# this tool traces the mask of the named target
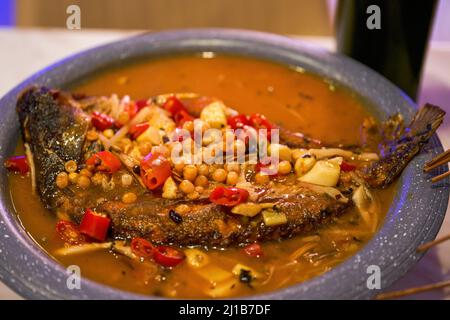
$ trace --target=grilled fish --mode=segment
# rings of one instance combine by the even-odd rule
[[[445,113],[439,107],[428,104],[423,107],[407,127],[389,140],[384,141],[385,148],[380,160],[371,162],[350,173],[342,172],[336,188],[321,187],[299,182],[295,179],[275,179],[270,186],[257,186],[248,181],[243,181],[252,191],[254,203],[270,207],[274,212],[282,212],[287,220],[282,224],[267,226],[259,214],[252,217],[234,214],[226,207],[212,203],[204,196],[195,200],[177,199],[163,199],[158,191],[151,192],[142,186],[137,178],[126,190],[118,183],[111,189],[93,185],[88,191],[74,185],[61,189],[56,187],[55,180],[58,173],[64,170],[64,163],[70,160],[76,161],[79,169],[83,168],[84,162],[92,153],[102,149],[103,145],[90,142],[85,137],[91,126],[89,114],[99,106],[95,97],[83,97],[45,88],[30,88],[18,98],[17,109],[24,141],[30,145],[35,165],[37,190],[44,204],[55,213],[65,215],[77,222],[81,221],[85,208],[93,208],[110,216],[112,224],[111,237],[117,239],[129,239],[135,237],[142,237],[160,244],[191,245],[201,245],[221,247],[256,241],[265,241],[291,237],[314,229],[329,222],[333,218],[342,214],[355,204],[352,199],[353,191],[362,185],[375,188],[383,188],[390,184],[401,172],[410,160],[416,155],[442,122]],[[280,128],[280,142],[295,148],[318,148],[323,144],[318,141]],[[131,189],[139,196],[134,203],[128,204],[120,201],[120,195]],[[126,166],[105,183],[113,184],[120,180],[121,172],[134,169]]]

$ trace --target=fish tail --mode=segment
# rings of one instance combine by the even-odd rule
[[[412,135],[425,135],[429,139],[436,130],[442,123],[446,112],[437,106],[428,103],[417,112],[409,127],[410,131]]]
[[[362,171],[362,176],[371,187],[383,188],[390,184],[402,171],[406,166],[428,141],[442,123],[445,113],[440,107],[430,104],[425,104],[416,114],[410,124],[404,129],[402,134],[397,138],[390,141],[386,141],[384,150],[382,151],[380,160],[373,163]]]

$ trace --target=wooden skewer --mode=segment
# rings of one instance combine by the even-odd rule
[[[430,167],[431,166],[437,162],[441,160],[450,156],[450,149],[438,155],[434,158],[425,164],[426,167]]]
[[[429,242],[423,244],[418,247],[417,250],[418,252],[422,252],[427,250],[434,246],[444,242],[448,240],[450,240],[450,234],[448,235],[447,235]]]
[[[434,177],[431,179],[432,183],[434,183],[441,180],[450,175],[450,171],[448,171],[444,173]]]
[[[392,299],[423,292],[439,289],[447,287],[450,287],[450,280],[439,282],[433,284],[402,290],[385,293],[384,293],[377,295],[375,299],[379,300]]]
[[[429,172],[434,169],[449,162],[450,162],[450,149],[440,154],[425,164],[423,168],[424,172]],[[430,180],[434,183],[443,179],[448,176],[450,176],[450,171],[446,172],[434,177]]]
[[[428,172],[450,161],[450,159],[445,158],[441,160],[437,162],[436,162],[429,166],[425,165],[424,168],[424,172]]]

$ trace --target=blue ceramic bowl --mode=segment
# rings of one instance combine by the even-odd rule
[[[44,69],[21,83],[0,100],[2,115],[0,122],[0,152],[1,162],[13,152],[19,133],[19,127],[15,109],[17,96],[25,88],[33,84],[51,87],[64,88],[79,79],[94,73],[98,70],[139,58],[169,54],[208,51],[236,54],[266,59],[300,67],[348,87],[368,102],[373,114],[382,119],[393,113],[399,112],[409,119],[418,107],[404,93],[384,78],[370,69],[348,58],[327,52],[298,41],[276,35],[238,30],[200,29],[145,34],[95,48],[70,57]],[[386,289],[404,274],[423,256],[415,251],[418,245],[434,239],[442,223],[447,208],[449,192],[447,179],[435,186],[431,186],[421,168],[426,161],[443,150],[439,139],[434,135],[425,150],[411,162],[400,177],[394,200],[382,228],[362,250],[330,271],[311,280],[276,291],[245,298],[285,299],[367,299]],[[0,279],[24,298],[101,299],[132,299],[155,298],[117,290],[83,278],[80,290],[69,290],[66,285],[67,271],[34,243],[21,226],[15,214],[10,198],[5,169],[0,165]],[[367,281],[370,274],[370,267],[374,265],[381,270],[381,290],[367,288]]]

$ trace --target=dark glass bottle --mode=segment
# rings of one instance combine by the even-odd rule
[[[411,98],[416,99],[417,91],[420,79],[423,61],[437,0],[340,0],[337,12],[336,23],[337,51],[363,63],[382,74],[406,92]],[[380,10],[380,28],[369,29],[367,25],[367,19],[376,11],[366,10],[370,5],[377,5]]]

